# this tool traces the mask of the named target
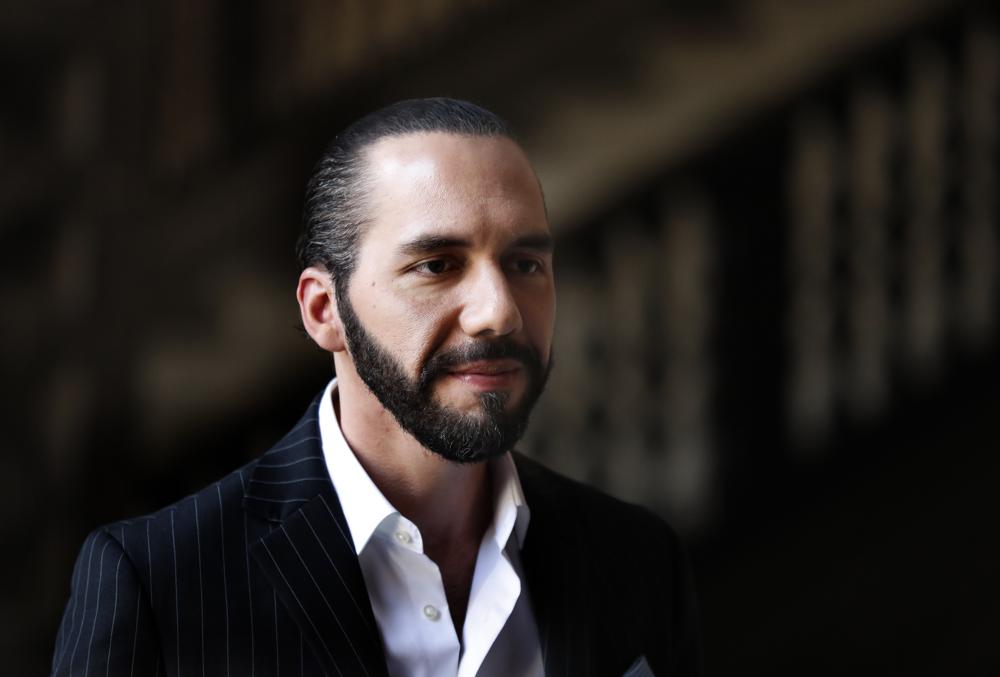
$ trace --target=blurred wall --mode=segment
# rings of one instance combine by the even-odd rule
[[[708,664],[717,674],[892,671],[940,675],[959,653],[969,668],[1000,665],[982,629],[1000,620],[987,570],[1000,559],[986,534],[996,358],[998,23],[988,4],[938,1],[813,3],[788,0],[545,3],[458,0],[403,3],[349,1],[96,3],[86,0],[13,1],[0,10],[0,71],[7,86],[0,112],[0,330],[5,397],[2,488],[5,585],[0,626],[16,674],[45,673],[75,551],[90,528],[173,501],[268,448],[329,377],[329,361],[297,331],[292,250],[305,180],[321,149],[337,129],[364,112],[401,97],[441,94],[469,97],[511,119],[542,177],[558,241],[559,290],[558,367],[523,446],[553,467],[664,513],[694,544],[708,636]],[[928,557],[911,530],[936,520],[945,545]],[[944,637],[948,641],[924,656],[907,648]],[[934,625],[942,614],[955,626],[946,633]],[[941,590],[964,573],[964,588]],[[820,668],[809,659],[833,653]]]

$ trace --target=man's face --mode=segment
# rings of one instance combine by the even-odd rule
[[[388,138],[375,143],[368,151],[370,224],[359,246],[359,258],[345,297],[338,300],[351,357],[359,376],[398,422],[428,449],[454,461],[478,461],[509,450],[523,432],[531,408],[541,393],[549,369],[555,305],[550,234],[539,185],[523,152],[510,139],[431,133]]]

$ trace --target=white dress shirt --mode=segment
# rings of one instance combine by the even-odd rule
[[[477,557],[461,642],[451,619],[439,568],[425,553],[418,528],[391,505],[365,471],[344,439],[333,405],[336,389],[336,378],[327,387],[319,411],[319,427],[326,463],[352,536],[385,650],[389,674],[393,677],[435,677],[445,675],[495,677],[513,675],[540,676],[544,673],[537,627],[524,585],[519,552],[528,526],[529,512],[512,458],[507,454],[491,461],[494,505],[493,519],[482,540]]]

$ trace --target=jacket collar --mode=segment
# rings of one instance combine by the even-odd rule
[[[328,499],[335,496],[322,454],[318,424],[318,415],[321,398],[317,397],[310,405],[303,416],[288,433],[257,461],[254,467],[244,493],[244,506],[247,510],[272,523],[283,522],[302,508],[304,504],[324,494]]]
[[[244,508],[273,524],[270,533],[251,547],[254,557],[329,673],[387,676],[384,652],[351,534],[332,483],[323,456],[318,423],[321,396],[315,399],[297,424],[256,464],[245,489]],[[586,675],[589,671],[588,650],[594,648],[584,603],[587,577],[582,535],[575,527],[579,521],[564,513],[570,510],[559,491],[560,479],[540,465],[515,452],[514,460],[531,516],[521,555],[541,643],[546,674],[552,676]]]
[[[587,587],[596,579],[590,575],[581,518],[569,493],[563,490],[568,481],[516,451],[513,455],[532,517],[521,554],[521,559],[539,633],[545,672],[550,677],[589,676],[594,662],[592,654],[600,648],[600,638],[593,636],[588,596],[593,592]]]
[[[380,636],[349,530],[324,462],[317,421],[320,402],[317,398],[292,430],[259,460],[251,474],[244,495],[244,509],[270,522],[270,531],[250,547],[253,557],[309,643],[328,674],[352,674],[386,677],[387,670]]]

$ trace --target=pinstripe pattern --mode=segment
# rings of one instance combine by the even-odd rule
[[[255,628],[253,616],[253,595],[250,583],[251,579],[250,556],[250,552],[249,548],[250,544],[248,514],[243,512],[244,537],[243,544],[245,555],[247,582],[247,592],[249,603],[247,610],[247,615],[250,626],[250,633],[249,637],[250,645],[250,670],[251,677],[255,676],[256,668],[255,639]],[[246,488],[242,469],[238,473],[240,480],[241,490],[245,496]]]
[[[563,677],[621,675],[642,655],[657,675],[701,675],[701,645],[692,577],[687,557],[673,531],[657,517],[643,508],[629,505],[556,474],[530,460],[515,454],[518,470],[532,519],[522,550],[522,560],[540,636],[546,675]],[[622,543],[634,543],[640,546],[623,552]]]
[[[96,530],[85,539],[71,577],[72,590],[56,640],[53,675],[360,675],[387,677],[381,641],[347,524],[326,470],[318,435],[316,400],[296,426],[265,455],[200,492],[154,514]],[[514,455],[532,516],[522,555],[526,581],[538,623],[547,675],[620,675],[643,654],[656,674],[698,674],[698,644],[689,572],[674,533],[649,513],[610,499]],[[644,544],[624,558],[604,546],[608,541]]]
[[[105,543],[101,550],[98,572],[98,584],[96,596],[96,603],[90,637],[87,647],[85,670],[85,674],[89,674],[91,653],[94,644],[93,641],[97,626],[96,619],[100,609],[100,604],[102,600],[101,592],[103,584],[103,576],[104,570],[103,565],[105,552],[109,543]]]
[[[175,643],[177,658],[176,669],[177,675],[181,674],[180,650],[181,646],[179,598],[179,584],[175,528],[175,510],[170,510],[171,542],[171,551],[173,562],[174,575],[173,579],[176,638]]]
[[[224,607],[224,628],[226,652],[226,673],[227,677],[231,676],[230,629],[229,600],[228,579],[227,581],[225,548],[225,532],[221,489],[218,483],[215,486],[217,494],[219,509],[220,541],[222,552],[222,556],[219,561],[222,576]]]

